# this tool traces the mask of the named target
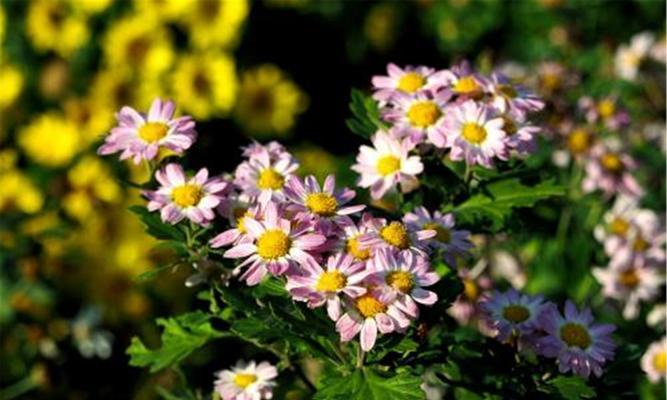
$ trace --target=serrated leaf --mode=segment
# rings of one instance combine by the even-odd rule
[[[185,242],[185,236],[183,232],[174,226],[163,222],[160,218],[159,213],[150,213],[145,207],[137,205],[128,207],[130,211],[137,214],[146,228],[146,232],[157,239],[166,240],[174,240],[177,242]]]
[[[534,186],[526,186],[517,179],[507,179],[494,182],[484,186],[480,192],[472,196],[468,200],[452,208],[457,216],[457,222],[462,223],[472,224],[481,220],[487,220],[491,223],[490,230],[495,231],[500,229],[514,208],[533,206],[537,201],[556,196],[562,196],[565,192],[565,188],[550,181],[544,181]]]
[[[568,400],[576,400],[594,398],[596,395],[595,391],[590,387],[582,377],[578,376],[558,376],[548,381],[549,386],[553,389],[552,393],[557,393],[565,399]]]
[[[381,121],[379,108],[377,102],[371,97],[365,96],[360,90],[352,89],[351,94],[350,110],[354,116],[346,120],[346,124],[351,131],[367,139],[377,130],[386,128],[385,124]]]
[[[419,377],[405,372],[390,376],[382,376],[367,367],[357,370],[349,376],[338,375],[325,377],[320,384],[320,388],[313,398],[317,400],[416,400],[425,399],[425,394],[420,387],[423,380]]]
[[[142,367],[150,367],[150,371],[154,372],[170,366],[182,360],[212,339],[224,336],[223,332],[216,331],[209,322],[211,316],[199,311],[167,319],[160,318],[156,320],[157,325],[164,327],[161,337],[161,346],[154,350],[148,349],[139,338],[134,337],[126,353],[130,356],[130,365]]]

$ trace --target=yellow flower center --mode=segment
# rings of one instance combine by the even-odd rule
[[[261,171],[257,184],[258,188],[263,189],[279,190],[284,186],[285,177],[270,167]]]
[[[487,136],[487,132],[485,128],[476,123],[466,123],[462,129],[462,135],[464,139],[473,144],[477,145],[485,141]]]
[[[172,192],[172,199],[174,203],[183,208],[197,205],[203,196],[203,192],[200,186],[193,184],[187,184],[182,186],[174,188]]]
[[[408,93],[412,93],[416,91],[422,87],[426,82],[423,76],[415,72],[409,72],[402,76],[399,80],[398,84],[398,88],[404,92]]]
[[[337,202],[334,196],[325,193],[319,192],[321,193],[312,193],[307,196],[305,202],[306,205],[310,211],[321,216],[325,216],[326,217],[334,215],[338,206]]]
[[[478,92],[481,88],[473,76],[468,75],[468,76],[463,77],[457,81],[453,88],[454,92],[461,94],[470,94]]]
[[[316,285],[316,290],[322,292],[335,292],[344,288],[347,283],[347,277],[337,270],[325,272],[321,275]]]
[[[385,176],[389,175],[395,172],[400,170],[401,165],[401,161],[399,158],[392,155],[387,155],[378,159],[377,164],[377,170],[380,175]]]
[[[514,135],[518,130],[517,124],[516,124],[514,120],[508,117],[503,117],[503,129],[506,133],[509,136]]]
[[[608,171],[612,173],[617,174],[623,172],[624,166],[620,158],[617,154],[611,153],[607,153],[602,156],[600,160],[602,166]]]
[[[244,224],[246,217],[252,217],[252,213],[250,211],[246,211],[236,218],[236,226],[239,232],[243,233],[243,234],[247,233],[247,231]],[[235,211],[235,215],[237,215],[236,210]],[[239,210],[243,211],[243,208]]]
[[[570,347],[578,347],[583,350],[587,349],[591,344],[591,338],[587,330],[582,325],[575,323],[566,323],[561,327],[560,332],[560,336],[563,341]]]
[[[634,288],[638,285],[640,281],[639,277],[636,272],[632,267],[631,269],[626,270],[619,273],[618,280],[619,283],[629,288]]]
[[[363,248],[362,249],[357,237],[354,237],[347,240],[346,247],[346,252],[352,255],[358,260],[364,261],[370,258],[370,250]]]
[[[383,240],[389,244],[402,250],[410,248],[410,239],[407,230],[404,225],[399,222],[395,221],[380,230],[380,235]]]
[[[665,351],[661,351],[654,356],[652,361],[653,365],[657,371],[664,375],[667,371],[667,355]]]
[[[371,318],[377,315],[377,314],[384,313],[387,309],[386,305],[381,302],[371,295],[370,294],[366,294],[361,296],[356,299],[356,307],[359,312],[366,318]]]
[[[414,103],[407,112],[408,119],[413,126],[424,128],[431,126],[442,116],[442,112],[438,106],[432,101],[420,101]]]
[[[386,283],[393,288],[400,292],[404,294],[411,292],[414,285],[413,277],[411,273],[404,271],[391,271],[386,277]]]
[[[434,230],[436,233],[435,239],[442,243],[449,243],[451,239],[451,235],[449,230],[439,224],[434,222],[430,222],[423,225],[423,230]]]
[[[609,227],[609,229],[613,234],[618,236],[625,237],[630,227],[630,224],[625,220],[621,218],[615,218],[611,223]]]
[[[508,320],[514,323],[521,323],[529,318],[530,314],[529,310],[525,307],[520,305],[509,305],[503,309],[503,317]]]
[[[591,135],[584,129],[580,128],[574,130],[569,136],[567,140],[567,146],[570,152],[576,155],[584,153],[590,148],[592,140]]]
[[[633,250],[636,252],[643,252],[650,248],[650,244],[643,237],[639,236],[635,239],[635,240],[633,244]]]
[[[257,381],[257,376],[254,374],[237,374],[234,378],[234,382],[239,388],[244,389],[250,385]]]
[[[479,288],[475,281],[471,279],[463,279],[463,294],[465,298],[471,301],[476,301],[480,294]]]
[[[264,260],[275,260],[286,255],[288,253],[291,246],[291,239],[281,230],[273,229],[275,230],[268,230],[260,236],[257,242],[257,252]]]
[[[613,101],[609,99],[604,99],[598,103],[597,108],[598,112],[603,119],[605,119],[611,117],[615,112],[615,105]]]
[[[499,85],[498,86],[498,91],[504,96],[511,99],[511,98],[515,98],[518,94],[516,90],[512,85],[508,84],[501,84]]]
[[[165,123],[161,122],[148,122],[139,128],[138,134],[141,139],[149,143],[153,143],[165,137],[167,133],[169,128]]]

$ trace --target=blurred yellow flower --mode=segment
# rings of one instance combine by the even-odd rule
[[[169,22],[174,21],[183,17],[185,13],[192,4],[190,1],[182,0],[134,0],[133,3],[135,10],[140,14],[150,15],[156,17],[161,21]]]
[[[241,83],[238,102],[235,114],[237,121],[241,124],[254,136],[262,136],[283,135],[294,126],[296,117],[307,108],[308,102],[306,94],[279,69],[275,66],[266,64],[256,67],[243,73]]]
[[[190,3],[185,18],[185,23],[189,31],[191,41],[195,47],[208,49],[216,46],[229,47],[234,44],[239,35],[242,24],[246,18],[249,10],[249,5],[247,0],[186,0]]]
[[[56,212],[46,212],[35,215],[21,224],[20,231],[23,234],[31,236],[38,236],[50,230],[57,228],[61,222]]]
[[[0,172],[6,171],[11,169],[15,166],[18,156],[17,152],[13,149],[6,149],[1,151],[0,152]]]
[[[34,213],[39,211],[43,205],[44,199],[42,194],[32,182],[28,176],[16,169],[5,170],[0,172],[0,209],[0,213],[14,211],[18,211],[26,213]]]
[[[63,209],[72,217],[82,220],[90,216],[93,212],[97,211],[98,200],[107,203],[116,203],[120,201],[122,193],[113,175],[106,165],[97,157],[88,155],[84,157],[73,167],[67,172],[67,178],[71,191],[64,196],[62,200]]]
[[[88,41],[90,35],[84,16],[77,13],[73,13],[68,4],[61,0],[35,0],[29,3],[26,25],[27,34],[35,48],[41,51],[52,50],[65,57],[70,55]]]
[[[19,145],[29,158],[38,163],[48,167],[61,167],[69,163],[72,159],[82,148],[82,143],[80,134],[75,124],[58,114],[52,113],[47,113],[38,117],[20,131],[18,135],[18,141]]]
[[[81,12],[85,14],[96,14],[101,12],[108,8],[112,1],[113,0],[68,0],[74,10]]]
[[[397,31],[396,27],[397,23],[398,13],[395,6],[391,4],[377,4],[371,8],[366,18],[364,25],[364,32],[370,43],[374,48],[380,51],[385,51],[393,45]]]
[[[0,6],[0,43],[3,43],[4,41],[5,32],[6,28],[6,17],[3,6]]]
[[[11,105],[21,93],[24,83],[24,79],[20,70],[14,65],[2,63],[0,66],[0,89],[0,109],[4,109]]]
[[[92,87],[90,93],[94,94],[94,102],[96,106],[101,107],[105,109],[105,113],[109,112],[113,113],[119,110],[123,105],[130,105],[139,109],[147,109],[152,101],[156,97],[165,97],[165,86],[158,77],[145,76],[140,79],[132,79],[132,74],[129,70],[111,69],[107,69],[100,72],[93,78]]]
[[[192,115],[197,119],[205,119],[228,112],[233,106],[236,98],[238,85],[234,61],[230,56],[221,52],[209,52],[201,54],[184,55],[178,63],[172,77],[173,92],[184,112]]]
[[[82,137],[83,142],[88,145],[102,138],[112,128],[114,121],[114,111],[110,108],[102,106],[95,95],[87,98],[68,99],[64,104],[64,111],[66,118],[73,122],[77,127]]]
[[[299,175],[307,175],[311,174],[316,176],[321,182],[328,175],[336,171],[338,167],[335,156],[321,148],[313,145],[307,145],[293,150],[293,153],[300,161]]]
[[[46,62],[40,71],[38,85],[39,91],[42,96],[47,99],[54,100],[59,99],[68,88],[70,84],[70,68],[67,62],[57,57]]]
[[[169,32],[159,24],[156,18],[144,14],[125,18],[117,21],[108,29],[103,42],[103,48],[107,64],[110,68],[119,69],[133,68],[143,76],[154,76],[165,71],[171,67],[174,57],[174,51]]]

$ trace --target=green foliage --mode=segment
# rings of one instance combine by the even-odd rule
[[[136,205],[129,207],[130,211],[138,215],[140,219],[145,226],[148,234],[158,239],[165,240],[174,240],[180,242],[185,241],[185,234],[175,226],[162,222],[159,213],[151,213],[143,206]]]
[[[401,372],[390,375],[384,375],[366,366],[366,368],[356,370],[350,375],[327,375],[321,380],[320,388],[313,398],[317,400],[414,400],[425,399],[425,395],[420,386],[422,381],[420,377],[413,375],[408,372]]]
[[[491,182],[481,187],[480,191],[461,203],[452,208],[456,214],[458,222],[471,225],[476,224],[484,227],[484,222],[488,222],[488,230],[497,231],[502,228],[514,208],[533,206],[537,201],[549,198],[553,196],[562,196],[565,192],[564,187],[556,184],[552,181],[543,181],[533,186],[524,185],[518,178],[513,178]],[[452,211],[450,207],[445,211]]]
[[[549,386],[547,392],[551,394],[557,394],[566,400],[576,400],[594,398],[596,395],[595,391],[590,387],[582,377],[578,376],[558,376],[551,379],[547,382]]]
[[[367,139],[379,129],[386,129],[385,123],[380,120],[380,114],[377,102],[370,97],[363,94],[363,92],[357,89],[352,89],[351,94],[350,111],[354,115],[346,120],[346,124],[352,132]]]
[[[158,371],[179,362],[212,339],[222,337],[225,333],[216,331],[209,322],[212,316],[200,311],[196,311],[168,319],[160,318],[156,320],[157,324],[163,327],[163,332],[161,336],[161,345],[158,349],[152,350],[148,349],[139,338],[134,337],[126,353],[130,356],[130,365],[141,367],[149,367],[151,372]]]

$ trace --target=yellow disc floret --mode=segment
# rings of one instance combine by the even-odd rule
[[[575,323],[565,323],[560,329],[560,336],[563,341],[570,347],[578,347],[583,350],[584,350],[590,346],[592,342],[590,335],[585,327],[579,324]]]
[[[275,260],[286,255],[289,251],[291,247],[291,239],[281,230],[276,229],[272,230],[268,230],[261,235],[257,241],[257,252],[264,260]]]
[[[643,238],[643,237],[639,235],[634,241],[632,246],[634,251],[640,253],[645,251],[649,249],[650,247],[650,243]]]
[[[432,101],[420,101],[415,103],[408,109],[407,116],[412,125],[421,128],[425,128],[433,125],[442,116],[442,112],[438,106]]]
[[[480,91],[480,86],[476,80],[473,76],[468,75],[468,76],[463,77],[457,81],[453,88],[454,92],[461,94],[472,94]]]
[[[261,171],[257,184],[258,188],[263,189],[280,190],[284,185],[285,177],[276,171],[272,168],[268,168]]]
[[[336,292],[342,289],[346,286],[347,282],[347,276],[336,270],[325,272],[321,275],[316,285],[316,290],[322,292]]]
[[[356,299],[356,307],[359,312],[366,318],[373,318],[378,314],[386,312],[387,306],[370,294],[366,294],[361,296]]]
[[[139,128],[138,132],[138,136],[143,140],[149,143],[153,143],[158,141],[166,136],[169,128],[165,123],[161,122],[148,122]]]
[[[240,373],[242,374],[237,374],[234,378],[234,382],[239,388],[244,389],[250,385],[257,381],[257,376],[254,374],[246,374]]]
[[[385,281],[388,285],[400,292],[404,294],[410,293],[414,286],[414,280],[412,274],[406,271],[393,271],[386,275]]]
[[[600,158],[600,162],[604,169],[612,173],[617,174],[623,172],[624,166],[620,158],[617,154],[613,153],[607,153]]]
[[[462,128],[462,137],[470,143],[477,145],[485,141],[487,136],[487,132],[485,128],[480,125],[476,123],[465,123]]]
[[[335,213],[338,206],[337,202],[334,196],[329,194],[320,192],[321,193],[312,193],[307,196],[305,202],[306,205],[310,211],[318,215],[326,217],[333,216]]]
[[[478,286],[474,280],[467,278],[463,278],[463,294],[468,301],[474,301],[478,299],[480,295],[480,291]]]
[[[589,132],[582,128],[579,128],[572,131],[567,140],[567,146],[569,150],[572,154],[577,155],[585,153],[590,147],[592,143],[592,137]]]
[[[402,76],[399,80],[398,84],[398,88],[404,92],[409,93],[413,93],[421,88],[426,82],[423,76],[415,72],[409,72]]]
[[[359,242],[358,237],[353,237],[348,239],[346,243],[346,252],[352,255],[358,260],[362,261],[367,260],[370,256],[370,249],[362,248]]]
[[[630,224],[626,220],[622,218],[616,218],[610,223],[609,228],[610,232],[618,236],[625,237],[628,232],[630,228]]]
[[[526,320],[530,317],[530,312],[526,307],[519,305],[509,305],[503,309],[503,317],[508,320],[514,323],[520,323]]]
[[[172,199],[174,203],[183,208],[197,205],[200,201],[204,194],[201,187],[199,185],[191,184],[187,184],[182,186],[174,188],[172,192]]]
[[[423,230],[434,230],[436,233],[435,239],[442,243],[449,243],[451,239],[451,235],[450,231],[446,228],[439,224],[434,222],[430,222],[423,225]]]
[[[631,268],[626,270],[619,273],[618,278],[618,282],[624,286],[630,288],[634,288],[640,283],[640,279],[636,272],[635,268]]]
[[[663,350],[654,355],[653,359],[652,360],[653,365],[657,371],[664,375],[667,371],[667,355],[665,351]]]
[[[400,170],[401,165],[401,161],[398,157],[391,155],[387,155],[378,159],[376,168],[379,174],[383,176],[386,176]]]
[[[607,99],[603,99],[605,100],[600,101],[597,106],[597,110],[600,115],[601,118],[605,119],[610,117],[614,115],[615,111],[615,104],[613,100]]]
[[[410,240],[408,232],[405,226],[399,222],[395,221],[380,230],[380,236],[383,240],[389,244],[402,250],[410,248]]]

